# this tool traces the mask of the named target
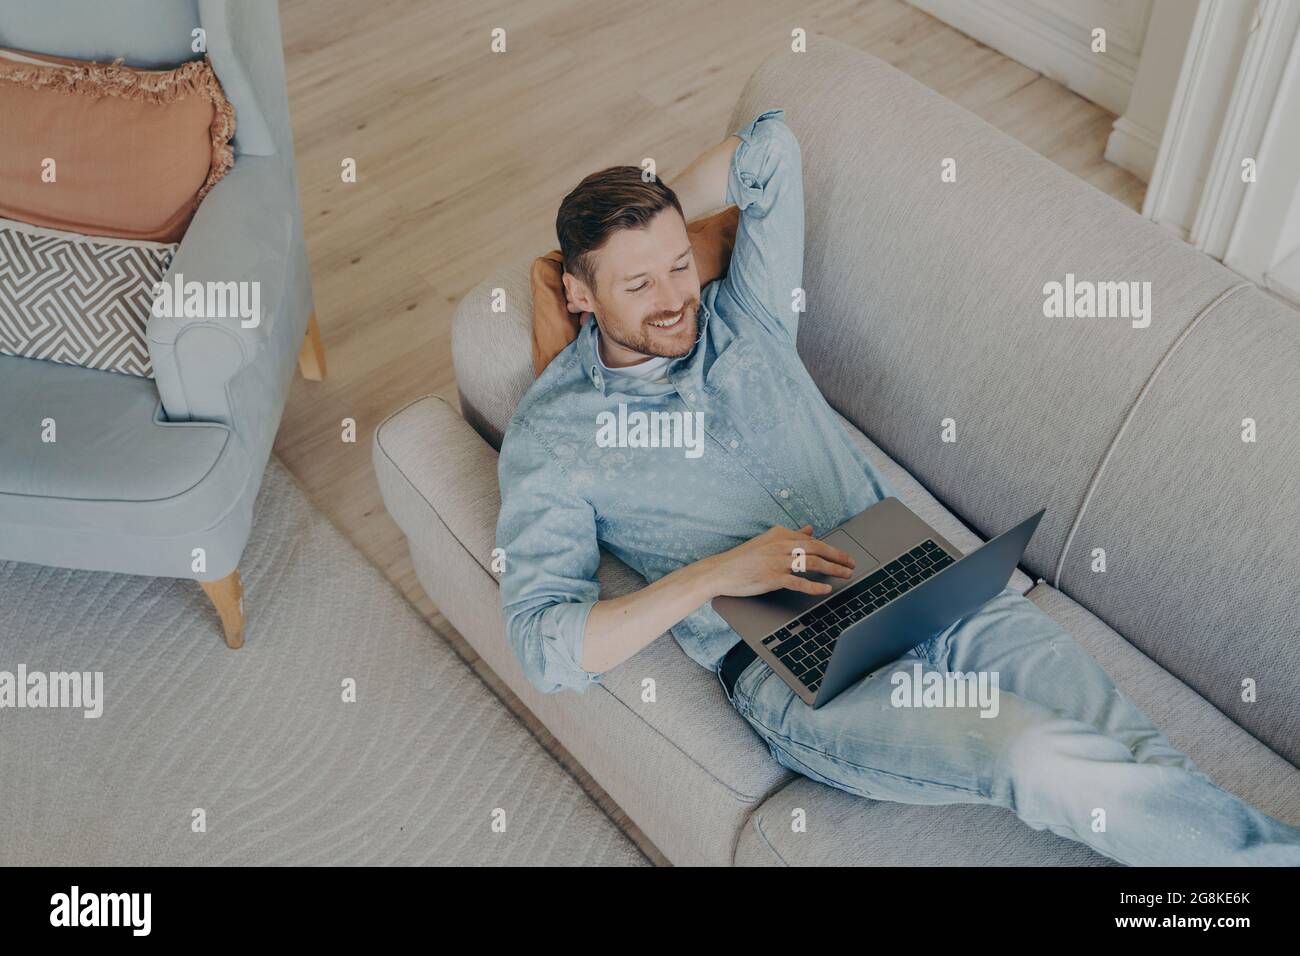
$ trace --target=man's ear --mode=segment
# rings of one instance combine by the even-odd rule
[[[574,275],[564,271],[562,278],[566,299],[567,310],[572,313],[594,312],[593,304],[582,283]]]

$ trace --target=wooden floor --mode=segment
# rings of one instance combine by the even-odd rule
[[[454,645],[527,725],[657,863],[664,859],[441,617],[415,580],[403,536],[383,507],[369,457],[373,429],[388,412],[425,393],[456,399],[449,335],[455,303],[497,265],[555,247],[554,219],[559,200],[584,174],[654,153],[667,180],[722,136],[734,103],[751,71],[797,27],[831,36],[885,59],[1136,210],[1141,204],[1145,184],[1101,158],[1113,115],[898,0],[713,0],[699,3],[632,0],[367,0],[280,0],[304,220],[329,375],[321,384],[296,378],[274,449],[317,505]],[[507,29],[507,54],[489,54],[490,30]],[[357,160],[357,182],[344,185],[339,174],[345,157]],[[342,419],[357,421],[356,443],[341,441]]]

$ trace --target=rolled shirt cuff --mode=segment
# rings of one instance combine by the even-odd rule
[[[543,678],[546,683],[555,685],[555,689],[572,689],[582,694],[589,685],[602,681],[604,674],[582,670],[581,664],[585,627],[595,601],[580,602],[562,602],[550,606],[542,613],[539,630],[542,641]]]
[[[766,120],[777,119],[784,123],[785,109],[772,109],[763,112],[734,133],[743,141],[737,147],[733,155],[728,177],[726,201],[728,205],[734,204],[743,210],[763,195],[762,169],[767,152],[766,145],[772,142],[772,137],[764,125]]]

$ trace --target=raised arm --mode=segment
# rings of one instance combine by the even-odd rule
[[[729,298],[742,311],[794,345],[800,313],[795,310],[795,290],[803,288],[804,206],[801,153],[797,138],[784,121],[784,109],[766,110],[734,134],[741,141],[732,158],[726,188],[726,204],[736,204],[740,211],[734,248],[727,274],[720,280],[719,299]]]
[[[687,223],[729,205],[727,184],[735,151],[742,141],[738,136],[732,135],[703,152],[681,173],[669,182],[682,207],[683,217]]]
[[[723,141],[705,151],[669,184],[677,195],[687,222],[734,203],[740,210],[735,245],[720,293],[729,297],[738,308],[793,344],[797,332],[798,312],[794,311],[794,289],[802,287],[804,220],[801,153],[797,139],[784,120],[784,109],[767,110]]]

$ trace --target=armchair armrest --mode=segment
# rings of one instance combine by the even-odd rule
[[[273,336],[295,334],[282,314],[291,273],[292,242],[298,217],[293,178],[279,158],[242,155],[225,178],[214,187],[199,208],[163,281],[169,288],[156,304],[147,326],[147,339],[162,406],[170,420],[200,420],[236,424],[227,385],[240,370],[255,362]]]

